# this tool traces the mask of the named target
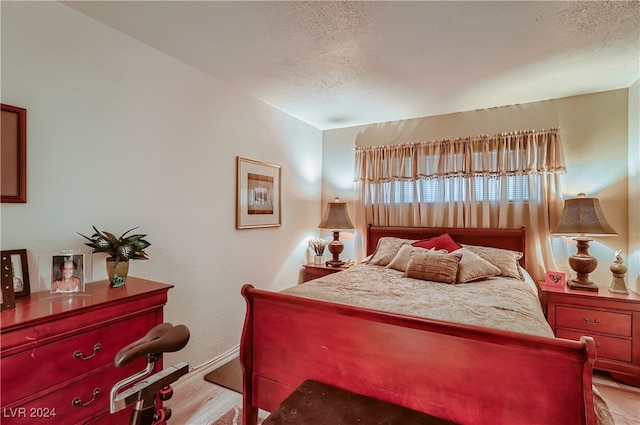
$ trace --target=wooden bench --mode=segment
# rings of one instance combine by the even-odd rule
[[[367,425],[371,424],[390,425],[437,425],[454,424],[452,422],[394,404],[358,394],[312,380],[306,380],[278,406],[264,421],[262,425]]]

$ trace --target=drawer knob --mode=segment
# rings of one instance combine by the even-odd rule
[[[76,359],[84,360],[88,360],[95,356],[97,353],[102,348],[100,343],[96,343],[93,348],[93,352],[92,354],[88,356],[84,356],[84,355],[80,350],[76,350],[73,354],[73,358]]]
[[[101,391],[100,388],[95,388],[92,393],[92,397],[89,401],[85,402],[82,401],[79,397],[75,397],[72,402],[73,407],[83,407],[87,406],[96,400],[96,398],[100,395]]]
[[[586,323],[591,324],[599,324],[601,320],[596,318],[594,321],[590,321],[587,317],[583,317],[583,319]]]

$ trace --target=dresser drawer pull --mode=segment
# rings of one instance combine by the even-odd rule
[[[586,323],[591,324],[598,324],[600,323],[600,319],[595,319],[594,321],[590,321],[587,317],[583,317],[583,319]]]
[[[595,343],[595,347],[598,348],[600,347],[600,343]]]
[[[73,358],[75,359],[88,360],[95,356],[97,353],[102,348],[100,343],[96,343],[93,348],[93,353],[90,355],[85,357],[81,351],[80,350],[76,350],[73,354]]]
[[[96,400],[96,398],[100,395],[101,391],[100,388],[95,388],[92,393],[92,397],[89,401],[85,402],[82,401],[79,397],[75,397],[72,402],[72,405],[76,407],[83,407],[87,406]]]

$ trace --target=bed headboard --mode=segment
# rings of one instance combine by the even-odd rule
[[[386,227],[369,225],[367,233],[366,244],[366,255],[370,255],[374,252],[381,237],[394,237],[406,239],[426,239],[448,233],[456,242],[464,244],[473,245],[486,246],[505,249],[522,252],[523,256],[519,262],[524,268],[526,255],[525,248],[525,227],[514,229],[480,228],[459,228],[437,227],[412,227],[392,226]]]

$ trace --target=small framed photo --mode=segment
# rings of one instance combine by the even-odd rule
[[[566,273],[562,272],[551,271],[547,271],[546,274],[545,283],[547,286],[558,287],[564,287],[566,283]]]
[[[236,229],[267,227],[281,227],[281,166],[244,158],[237,156],[237,210]]]
[[[20,249],[18,250],[14,250],[2,251],[2,265],[8,264],[11,270],[11,279],[14,292],[16,298],[28,296],[30,295],[30,285],[28,269],[27,254],[27,249]]]
[[[56,255],[52,256],[51,289],[51,293],[75,293],[84,291],[84,255],[80,254],[74,254],[68,255]]]

